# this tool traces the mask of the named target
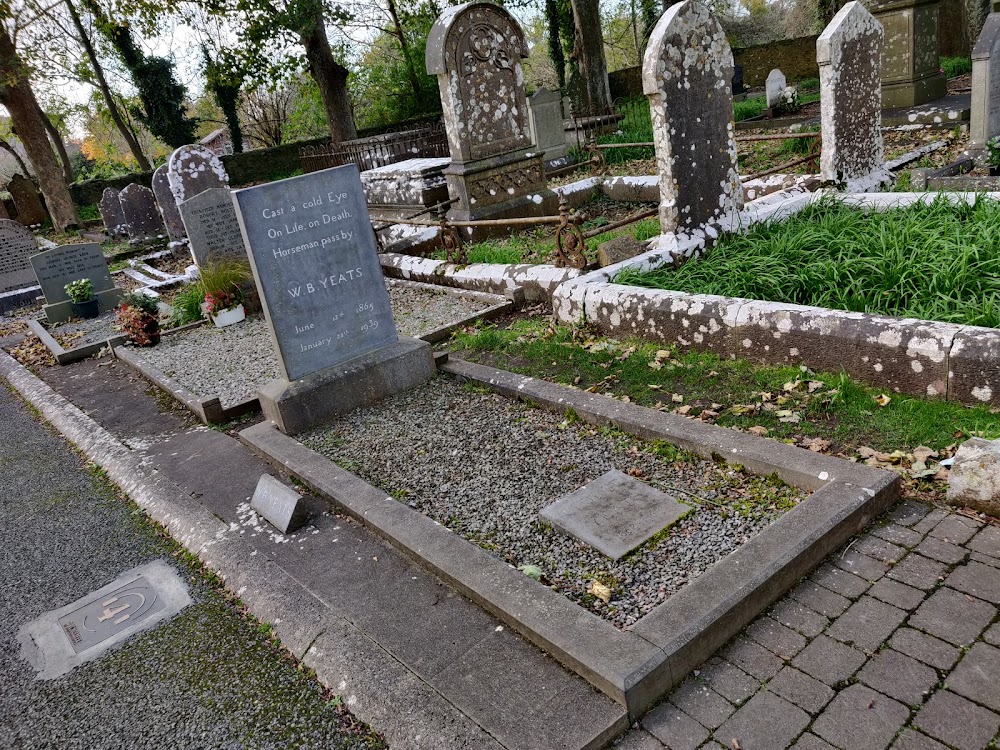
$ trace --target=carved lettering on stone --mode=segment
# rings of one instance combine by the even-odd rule
[[[178,208],[178,204],[175,200],[169,183],[168,170],[168,165],[164,164],[154,171],[152,179],[152,190],[170,240],[175,242],[183,240],[186,236],[184,225]]]
[[[37,285],[29,258],[39,250],[33,233],[18,222],[11,220],[0,220],[0,294]]]
[[[213,188],[229,188],[228,175],[219,157],[207,147],[195,144],[182,146],[173,152],[167,162],[167,171],[170,188],[178,205],[204,191]]]

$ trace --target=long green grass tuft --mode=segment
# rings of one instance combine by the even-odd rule
[[[968,57],[940,57],[940,65],[945,74],[945,78],[952,78],[972,72],[972,60]]]

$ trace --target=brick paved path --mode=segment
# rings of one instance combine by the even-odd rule
[[[1000,714],[1000,528],[909,500],[896,508],[884,521],[837,553],[693,674],[624,738],[618,750],[696,749],[794,750],[980,750],[996,746]]]

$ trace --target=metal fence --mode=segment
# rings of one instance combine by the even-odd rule
[[[363,171],[414,158],[448,157],[449,151],[445,127],[442,122],[435,122],[416,128],[382,134],[343,142],[336,147],[326,145],[303,147],[298,154],[303,171],[307,173],[354,162]]]

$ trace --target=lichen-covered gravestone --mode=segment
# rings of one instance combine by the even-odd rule
[[[493,219],[554,213],[559,199],[546,188],[542,155],[534,149],[529,123],[521,60],[529,55],[522,28],[504,8],[490,3],[473,2],[448,9],[438,17],[428,36],[426,52],[427,72],[437,76],[452,163],[445,171],[451,197],[456,201],[448,216],[457,220]]]
[[[765,84],[765,88],[766,104],[768,108],[773,108],[779,103],[781,95],[787,85],[786,77],[780,69],[775,68],[771,70],[767,77]]]
[[[119,197],[129,236],[131,242],[137,242],[161,236],[164,229],[161,217],[157,208],[155,198],[151,189],[136,183],[131,183],[119,193]]]
[[[168,159],[167,170],[169,185],[177,206],[209,188],[229,188],[229,177],[219,157],[206,147],[201,145],[186,145],[175,150]]]
[[[988,16],[976,43],[972,55],[973,65],[972,82],[970,137],[970,147],[976,149],[984,149],[987,141],[1000,134],[1000,13],[993,13]]]
[[[33,182],[19,173],[11,178],[7,187],[13,199],[17,213],[18,222],[26,226],[36,226],[45,222],[48,216]]]
[[[183,241],[186,237],[185,228],[178,209],[178,205],[171,190],[168,177],[168,167],[165,163],[154,171],[151,184],[155,199],[169,237],[171,242],[178,243]]]
[[[121,299],[122,291],[116,288],[99,245],[95,243],[61,245],[31,256],[30,262],[45,299],[44,311],[49,322],[55,325],[69,320],[73,316],[72,303],[65,290],[65,284],[82,279],[90,279],[102,313],[113,309]]]
[[[246,259],[247,255],[230,190],[222,188],[212,188],[202,192],[179,205],[179,212],[185,226],[192,256],[196,264],[201,267],[211,258],[233,257]]]
[[[844,6],[817,39],[817,58],[820,73],[821,95],[822,148],[820,176],[822,180],[841,186],[849,192],[874,191],[893,180],[885,165],[881,121],[880,59],[884,35],[883,26],[856,0]]]
[[[743,191],[738,173],[731,82],[733,74],[733,56],[722,27],[705,6],[691,0],[685,0],[664,12],[651,34],[644,58],[642,71],[644,93],[649,96],[660,185],[660,222],[663,235],[652,243],[658,249],[672,250],[679,240],[703,237],[715,227],[729,228],[743,205]]]
[[[120,193],[116,188],[106,187],[103,192],[98,207],[107,233],[113,239],[123,238],[127,236],[128,230],[120,199]]]
[[[8,297],[13,292],[35,286],[36,282],[29,258],[39,250],[33,233],[18,222],[11,220],[0,220],[0,310],[6,310],[22,300],[13,300]]]

